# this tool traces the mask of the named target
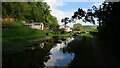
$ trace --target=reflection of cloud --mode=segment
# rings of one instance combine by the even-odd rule
[[[60,51],[60,47],[61,48],[66,45],[62,43],[57,45],[55,46],[57,47],[52,48],[50,52],[51,52],[52,55],[50,55],[50,59],[48,60],[49,61],[44,64],[47,66],[67,66],[67,64],[71,62],[71,61],[74,57],[74,56],[73,52],[71,56],[71,52],[70,54],[68,53],[64,53]]]
[[[66,53],[68,54],[65,54],[59,51],[60,52],[56,51],[49,57],[51,57],[49,61],[48,59],[48,62],[44,64],[47,66],[63,66],[69,64],[67,63],[71,63],[70,62],[73,58],[74,56],[70,54]],[[56,53],[57,53],[57,54],[56,55]]]

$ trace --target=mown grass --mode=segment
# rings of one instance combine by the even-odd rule
[[[25,38],[23,37],[28,38],[31,36],[31,37],[40,36],[45,36],[45,33],[43,31],[35,29],[30,28],[23,26],[21,23],[15,22],[11,23],[4,23],[2,24],[3,30],[2,31],[3,35],[1,36],[9,38],[13,37],[13,38],[18,37],[22,37]]]
[[[45,36],[45,32],[41,30],[34,29],[23,26],[23,24],[19,21],[14,21],[12,22],[3,22],[2,25],[2,52],[5,53],[12,53],[19,52],[25,50],[27,46],[30,46],[33,45],[31,44],[36,42],[30,42],[28,40],[39,37],[44,37]]]

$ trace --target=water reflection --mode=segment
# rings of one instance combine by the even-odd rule
[[[26,51],[14,54],[5,54],[1,55],[3,56],[2,60],[3,58],[2,64],[2,68],[17,67],[18,67],[18,66],[22,68],[26,67],[30,68],[29,67],[37,68],[46,66],[44,64],[45,60],[47,62],[48,59],[50,59],[49,55],[51,54],[49,52],[54,45],[55,47],[55,43],[51,42],[48,41],[48,42],[45,41],[37,44],[33,44],[33,46],[29,46],[27,50]]]
[[[16,67],[20,67],[23,68],[25,67],[32,68],[30,67],[35,68],[42,68],[46,66],[66,66],[71,62],[74,57],[74,54],[72,53],[68,53],[62,52],[64,51],[60,48],[64,48],[66,45],[67,44],[71,41],[75,39],[73,38],[55,38],[51,40],[46,40],[42,42],[35,44],[32,45],[34,46],[29,46],[27,50],[26,51],[14,54],[4,54],[3,53],[2,58],[3,56],[2,61],[3,59],[2,64],[2,68]]]
[[[69,53],[71,54],[67,53],[63,53],[60,49],[61,48],[65,46],[67,46],[63,43],[59,44],[56,44],[58,45],[50,50],[52,51],[50,51],[52,55],[50,55],[50,60],[49,58],[48,62],[45,63],[46,66],[68,66],[68,65],[74,57],[74,53]]]

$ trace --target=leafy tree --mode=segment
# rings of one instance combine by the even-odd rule
[[[73,25],[73,30],[76,31],[83,31],[83,26],[79,23]]]
[[[79,8],[76,12],[75,11],[73,17],[72,15],[73,22],[75,19],[79,20],[77,19],[82,19],[82,21],[86,23],[86,22],[90,22],[94,24],[95,24],[94,18],[94,14],[92,13],[92,9],[88,9],[86,13],[83,9]]]
[[[93,22],[91,23],[95,24],[94,18],[97,18],[98,24],[99,22],[98,31],[98,38],[103,41],[106,45],[104,47],[111,49],[111,52],[112,50],[113,54],[118,55],[119,49],[119,41],[118,43],[119,35],[119,25],[118,25],[120,21],[120,11],[119,13],[120,8],[119,5],[120,7],[120,2],[106,2],[102,3],[99,7],[98,9],[96,6],[91,7],[93,8],[91,9],[90,9],[86,12],[81,9],[78,9],[78,11],[76,11],[72,17],[74,19],[83,19],[84,22]]]
[[[66,24],[67,24],[72,21],[68,19],[70,18],[66,17],[60,21],[63,23],[64,23],[66,29]]]
[[[46,25],[44,26],[50,27],[51,26],[53,28],[58,28],[58,23],[57,18],[56,18],[50,14],[50,9],[49,11],[50,7],[46,2],[3,2],[2,5],[2,16],[3,18],[10,17],[21,20],[25,20],[30,23],[31,22],[42,22]]]

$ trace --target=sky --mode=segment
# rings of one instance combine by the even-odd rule
[[[46,0],[44,1],[48,3],[47,4],[51,7],[50,8],[51,11],[52,9],[51,14],[57,18],[59,25],[62,25],[64,23],[61,23],[61,19],[66,18],[64,17],[68,17],[71,18],[71,17],[75,11],[77,11],[78,8],[81,8],[85,10],[85,11],[90,8],[92,8],[93,4],[94,5],[98,7],[102,2],[103,4],[104,0],[96,0],[98,1],[94,0]],[[77,20],[76,23],[80,23],[83,25],[94,25],[90,23],[85,23],[79,20]],[[73,27],[73,24],[76,24],[74,23],[70,23],[66,25],[69,25],[67,26]]]

